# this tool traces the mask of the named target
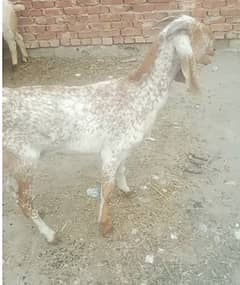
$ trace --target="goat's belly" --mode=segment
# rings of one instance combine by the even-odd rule
[[[74,141],[70,142],[66,145],[66,149],[70,151],[75,151],[81,153],[97,153],[101,151],[103,144],[103,138],[98,136],[93,136],[89,137],[83,138],[78,141]]]

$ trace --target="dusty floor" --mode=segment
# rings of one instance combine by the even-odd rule
[[[129,158],[127,175],[129,183],[136,194],[128,198],[116,190],[112,198],[112,206],[114,218],[114,234],[106,239],[100,236],[97,229],[98,200],[87,196],[86,188],[96,186],[100,178],[99,163],[96,157],[72,154],[52,153],[43,156],[38,169],[34,191],[36,207],[45,213],[45,220],[55,229],[59,231],[62,241],[59,245],[51,246],[46,243],[29,220],[24,217],[17,206],[12,192],[5,191],[3,208],[4,212],[4,285],[22,284],[26,285],[55,284],[131,284],[141,285],[170,284],[240,284],[240,95],[240,53],[232,51],[218,51],[215,56],[212,65],[205,67],[202,73],[202,95],[198,97],[187,96],[183,85],[175,83],[166,107],[160,113],[152,133],[153,140],[146,140]],[[121,76],[136,66],[139,57],[133,58],[137,50],[132,49],[125,58],[96,58],[86,55],[77,59],[39,59],[33,58],[31,63],[19,66],[14,75],[10,72],[8,63],[6,63],[3,81],[5,86],[15,86],[39,84],[82,84],[108,78]],[[152,263],[145,262],[149,254]]]

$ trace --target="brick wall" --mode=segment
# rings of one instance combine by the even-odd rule
[[[26,10],[19,13],[19,27],[28,48],[68,46],[93,45],[107,45],[127,43],[140,43],[151,42],[154,34],[154,23],[169,15],[176,15],[184,13],[191,14],[205,22],[210,23],[217,39],[240,39],[240,0],[22,0],[26,8]]]

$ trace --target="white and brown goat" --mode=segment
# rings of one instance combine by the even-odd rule
[[[25,215],[31,218],[48,242],[55,242],[55,232],[38,216],[38,211],[33,208],[32,199],[30,195],[34,171],[42,151],[50,147],[60,147],[77,151],[81,153],[100,153],[102,161],[102,181],[99,220],[100,229],[103,235],[112,231],[112,220],[109,205],[110,196],[115,184],[123,191],[127,193],[130,191],[125,178],[125,161],[133,148],[142,141],[145,135],[154,123],[157,113],[167,101],[169,87],[179,71],[182,72],[190,92],[196,92],[199,88],[196,67],[196,63],[205,63],[213,53],[213,40],[210,32],[207,27],[188,16],[181,16],[166,26],[164,30],[160,32],[141,66],[127,77],[83,86],[67,87],[60,86],[50,87],[22,87],[14,89],[4,88],[3,107],[4,136],[3,141],[5,174],[10,173],[16,180],[18,185],[19,203]]]
[[[3,14],[3,37],[6,42],[7,42],[10,52],[13,66],[16,66],[18,62],[17,55],[17,45],[19,46],[22,56],[22,58],[23,62],[27,62],[28,58],[28,54],[25,47],[22,36],[20,34],[17,29],[17,18],[16,11],[20,11],[25,9],[24,5],[19,4],[15,4],[15,5],[8,0],[2,0]]]

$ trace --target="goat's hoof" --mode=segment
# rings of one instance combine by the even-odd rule
[[[99,228],[100,232],[102,235],[102,236],[106,237],[107,235],[112,233],[113,229],[112,221],[110,217],[105,221],[104,222],[100,222]]]
[[[15,65],[12,65],[12,72],[16,72],[17,68],[17,64],[13,64]]]
[[[29,57],[23,57],[22,60],[25,64],[26,63],[29,61]]]
[[[61,241],[61,240],[58,234],[56,233],[54,233],[54,237],[53,235],[52,239],[46,241],[51,245],[56,245],[60,243]]]
[[[129,198],[133,196],[135,193],[134,191],[130,190],[128,191],[123,191],[124,195]]]

